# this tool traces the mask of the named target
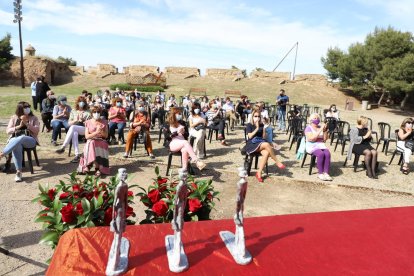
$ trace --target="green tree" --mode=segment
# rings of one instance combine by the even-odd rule
[[[368,34],[364,43],[357,43],[350,45],[347,52],[344,52],[338,48],[329,48],[326,57],[322,57],[321,61],[330,79],[339,81],[340,85],[343,87],[351,88],[356,92],[360,94],[362,98],[368,98],[375,93],[382,93],[379,102],[380,103],[385,93],[389,93],[390,96],[398,96],[404,93],[404,100],[400,103],[403,109],[409,96],[414,90],[412,89],[413,77],[412,56],[414,53],[414,42],[412,33],[398,31],[389,26],[387,29],[376,28],[373,33]]]
[[[0,41],[0,69],[8,69],[10,64],[10,62],[14,57],[11,53],[12,49],[13,49],[10,43],[11,38],[11,34],[9,33],[7,33],[5,37],[3,37]]]
[[[71,58],[67,58],[60,56],[55,60],[58,62],[65,63],[70,66],[76,66],[77,64],[77,62]]]

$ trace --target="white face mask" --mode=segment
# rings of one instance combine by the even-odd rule
[[[100,118],[100,113],[93,113],[93,117],[96,121],[97,120]]]
[[[177,114],[175,115],[177,120],[180,121],[182,119],[182,115],[181,114]]]
[[[145,110],[145,108],[143,107],[138,107],[138,111],[140,112],[144,112]]]
[[[61,105],[66,105],[66,101],[61,101]]]
[[[217,107],[216,103],[215,105],[214,103],[212,106],[213,109],[216,109]]]
[[[254,123],[258,122],[260,118],[258,117],[253,117],[253,121]]]
[[[31,110],[28,106],[26,109],[25,107],[23,111],[25,115],[26,115],[30,114]]]
[[[83,108],[85,106],[85,102],[79,102],[79,107]]]
[[[200,112],[200,109],[194,109],[194,113],[197,114],[201,113]]]
[[[406,127],[408,128],[412,128],[413,126],[413,124],[411,123],[406,123]]]

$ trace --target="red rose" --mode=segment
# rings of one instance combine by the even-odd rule
[[[196,183],[192,182],[194,183],[191,183],[191,188],[192,186],[193,190],[197,190],[197,188],[198,188]]]
[[[80,203],[79,201],[76,205],[76,212],[78,215],[82,215],[83,213],[83,209],[81,201]]]
[[[105,225],[109,225],[112,220],[112,216],[113,208],[111,207],[109,208],[105,211],[104,218],[104,223]]]
[[[165,184],[159,184],[158,189],[160,192],[161,193],[165,192],[167,189],[167,185]]]
[[[166,178],[158,178],[157,181],[159,185],[162,184],[164,184],[168,182],[168,179]]]
[[[210,201],[212,201],[213,197],[213,195],[209,192],[207,195],[207,199]]]
[[[128,217],[133,215],[134,214],[133,209],[132,207],[128,206],[127,205],[126,214],[126,218],[128,218]]]
[[[80,186],[79,184],[76,184],[72,186],[72,188],[75,193],[82,192],[83,190]]]
[[[48,195],[51,201],[53,201],[55,197],[55,194],[56,190],[54,187],[53,189],[49,189],[48,191]]]
[[[65,199],[69,197],[70,197],[70,193],[69,192],[66,192],[62,193],[59,197],[59,199],[63,200],[61,199]]]
[[[100,193],[99,189],[97,187],[96,186],[93,191],[93,193],[96,199],[97,197],[98,199],[98,197]]]
[[[134,195],[132,191],[128,191],[128,197],[134,196]]]
[[[72,204],[70,203],[69,202],[66,206],[62,207],[61,211],[60,212],[62,216],[62,221],[68,223],[70,223],[74,221],[76,216],[76,213],[74,212],[74,208]]]
[[[47,208],[44,209],[44,211],[48,211],[51,209],[47,207]],[[43,213],[45,214],[39,215],[42,216],[47,216],[47,213]]]
[[[160,192],[156,189],[151,190],[148,194],[148,197],[152,203],[155,203],[159,201],[160,199]]]
[[[89,200],[91,200],[94,195],[94,192],[89,192],[91,193],[88,193],[84,196]]]
[[[166,213],[168,209],[168,206],[164,201],[160,200],[153,205],[152,210],[157,216],[164,216]]]
[[[202,205],[199,199],[195,198],[191,199],[189,199],[188,202],[189,206],[189,210],[194,213],[195,212],[197,212],[202,206]]]

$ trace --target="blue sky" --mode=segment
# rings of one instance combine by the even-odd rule
[[[185,66],[198,67],[203,71],[207,68],[229,68],[233,65],[249,71],[258,66],[271,71],[295,43],[299,43],[296,73],[325,73],[320,60],[329,47],[337,46],[345,50],[351,43],[362,42],[367,34],[373,31],[376,26],[385,27],[392,26],[398,30],[414,32],[414,1],[410,0],[393,1],[377,0],[324,1],[320,0],[272,1],[258,0],[252,1],[214,0],[131,0],[116,1],[62,0],[22,0],[23,14],[22,30],[24,47],[30,43],[36,48],[38,55],[45,55],[55,58],[59,56],[70,57],[77,61],[78,65],[93,66],[99,63],[109,63],[121,68],[130,65],[154,65],[162,67],[169,66]],[[19,55],[18,28],[13,22],[13,9],[12,0],[0,0],[0,37],[11,32],[12,38],[13,54]],[[294,57],[293,51],[276,71],[293,71]]]

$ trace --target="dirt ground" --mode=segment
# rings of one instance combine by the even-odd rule
[[[295,158],[294,149],[290,150],[286,134],[277,132],[277,141],[283,145],[279,155],[288,168],[282,172],[275,166],[273,161],[269,161],[269,174],[261,184],[253,177],[248,178],[249,184],[244,214],[249,217],[260,216],[304,213],[405,206],[414,205],[414,172],[407,176],[400,173],[396,160],[388,166],[395,145],[391,145],[387,156],[383,153],[379,153],[380,172],[378,181],[366,177],[362,167],[355,173],[349,161],[347,167],[343,167],[345,156],[331,146],[332,158],[331,176],[335,179],[331,182],[322,182],[317,180],[316,168],[309,176],[309,157],[304,168],[300,168],[300,162]],[[72,157],[67,157],[67,151],[61,156],[54,152],[55,148],[48,144],[51,134],[41,133],[41,146],[38,150],[41,167],[35,167],[35,174],[31,175],[27,170],[23,173],[24,183],[14,183],[14,174],[1,174],[0,189],[0,232],[3,242],[1,246],[10,250],[11,254],[7,256],[0,254],[0,275],[43,275],[48,266],[43,262],[52,256],[52,249],[37,243],[42,233],[40,224],[34,223],[34,216],[40,210],[40,206],[30,202],[38,194],[38,184],[48,184],[52,186],[76,168],[76,164],[69,163]],[[237,167],[242,166],[243,160],[238,148],[243,139],[243,127],[237,126],[235,131],[227,136],[230,147],[223,147],[216,141],[207,144],[207,168],[198,177],[213,179],[215,187],[220,193],[216,208],[212,213],[212,219],[227,219],[232,217],[235,209],[235,197],[237,178]],[[151,134],[156,160],[150,160],[142,147],[133,153],[133,158],[126,160],[122,158],[123,146],[111,146],[110,151],[111,174],[115,174],[118,168],[124,167],[134,176],[130,184],[137,184],[147,187],[154,176],[154,167],[159,165],[162,175],[166,172],[167,150],[158,142],[158,132],[154,130]],[[341,117],[353,124],[361,113],[373,118],[375,126],[378,121],[387,121],[396,129],[405,116],[414,114],[399,114],[391,110],[383,108],[370,111],[343,111]],[[136,198],[134,207],[137,222],[143,218],[143,208]],[[1,120],[0,131],[5,131],[6,120]],[[180,158],[174,158],[175,172]],[[252,168],[252,175],[256,172]],[[412,163],[410,168],[414,170]]]

